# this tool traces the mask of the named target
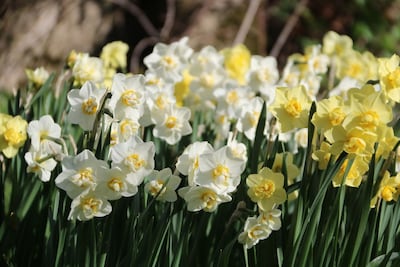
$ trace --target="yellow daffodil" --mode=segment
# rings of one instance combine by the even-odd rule
[[[400,57],[395,54],[389,58],[384,58],[378,59],[379,65],[379,78],[381,87],[387,98],[395,102],[400,102],[400,69],[399,65],[400,61]]]
[[[222,52],[225,58],[224,63],[225,68],[228,74],[228,76],[236,80],[241,84],[245,83],[246,74],[250,67],[251,56],[250,52],[244,44],[240,44],[233,47],[234,48],[224,49]]]
[[[261,210],[266,211],[270,210],[274,205],[278,205],[283,203],[287,198],[286,192],[283,187],[284,182],[284,178],[282,174],[273,172],[270,168],[265,167],[260,170],[258,174],[252,174],[247,177],[246,182],[249,188],[247,193],[253,202],[256,202]]]
[[[103,61],[105,66],[108,67],[115,69],[122,68],[120,69],[125,69],[127,65],[127,53],[129,49],[129,46],[125,43],[121,41],[115,41],[105,45],[102,49],[100,57]]]
[[[371,209],[375,207],[378,200],[378,199],[382,199],[388,202],[393,201],[397,201],[400,193],[400,173],[395,176],[390,176],[390,172],[386,171],[380,183],[379,189],[378,190],[375,196],[371,199],[370,205]]]
[[[19,116],[13,117],[7,114],[0,113],[0,151],[3,153],[5,157],[10,158],[14,157],[17,153],[19,148],[24,145],[27,138],[27,122]]]
[[[363,158],[359,157],[355,157],[355,158],[346,176],[344,176],[347,170],[348,164],[349,164],[349,160],[347,159],[344,161],[339,170],[333,178],[332,181],[334,187],[336,187],[340,186],[343,180],[344,179],[345,179],[344,184],[351,187],[358,187],[362,181],[362,179],[363,175],[367,172],[369,167],[368,164]]]
[[[311,99],[308,94],[304,86],[293,87],[295,88],[281,87],[276,89],[276,94],[275,99],[269,108],[272,114],[277,118],[281,125],[282,132],[286,132],[292,130],[296,128],[303,128],[307,127],[309,111],[311,104]]]

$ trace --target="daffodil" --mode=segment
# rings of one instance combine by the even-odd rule
[[[351,187],[359,187],[363,179],[363,175],[368,171],[369,167],[368,162],[364,159],[361,157],[355,157],[353,162],[351,166],[348,166],[349,162],[349,159],[346,159],[340,167],[339,171],[336,174],[333,178],[332,181],[334,187],[337,187],[341,185],[344,178],[344,184]]]
[[[101,52],[100,57],[103,61],[105,66],[110,67],[116,69],[118,68],[125,69],[127,64],[127,53],[129,49],[129,46],[125,43],[121,41],[114,41],[107,44],[103,47]]]
[[[69,197],[73,199],[75,198],[84,192],[95,189],[98,183],[99,177],[103,174],[104,170],[108,168],[106,161],[98,160],[92,152],[86,149],[82,151],[82,152],[75,156],[68,156],[64,157],[61,163],[62,167],[62,172],[56,177],[55,182],[57,186],[65,191]]]
[[[161,201],[173,202],[177,200],[177,195],[175,191],[181,182],[181,178],[175,175],[172,175],[171,169],[165,168],[160,171],[154,170],[151,174],[147,176],[147,182],[145,185],[145,191],[147,192],[158,200]]]
[[[243,132],[248,139],[252,141],[254,140],[256,131],[256,128],[258,124],[262,108],[264,103],[263,99],[259,97],[255,97],[249,101],[248,105],[243,106],[242,110],[237,122],[236,127],[239,132]]]
[[[0,150],[5,157],[10,158],[14,157],[18,152],[19,148],[23,146],[27,138],[27,127],[28,123],[19,115],[14,117],[10,115],[6,114],[0,113]]]
[[[382,90],[385,94],[389,100],[396,102],[400,102],[400,57],[395,54],[388,58],[384,58],[378,59],[379,65],[378,70],[380,83]]]
[[[77,220],[84,221],[92,219],[94,217],[103,217],[107,215],[112,212],[112,207],[110,203],[102,196],[97,194],[93,191],[88,191],[79,195],[74,198],[71,204],[71,210],[68,217],[69,220]]]
[[[39,89],[46,81],[49,77],[50,75],[47,70],[43,67],[40,67],[33,70],[31,69],[26,69],[25,72],[28,78],[28,79],[33,85],[35,89]]]
[[[208,153],[213,153],[214,149],[206,140],[202,142],[195,142],[186,147],[182,154],[178,158],[176,165],[177,170],[182,174],[188,176],[188,182],[189,186],[194,186],[194,178],[199,171],[199,159],[200,155]]]
[[[240,175],[244,170],[246,162],[238,158],[232,157],[230,150],[227,146],[225,146],[212,153],[209,153],[200,155],[198,165],[199,163],[199,171],[194,178],[194,182],[199,185],[211,188],[215,190],[219,194],[231,193],[236,190],[236,188],[240,182]]]
[[[279,72],[277,66],[277,62],[276,58],[270,56],[266,57],[259,56],[254,54],[251,58],[250,68],[247,75],[248,85],[256,92],[260,92],[265,100],[269,105],[275,97],[275,85],[279,79]]]
[[[144,85],[145,80],[143,75],[139,74],[131,76],[126,75],[121,73],[119,73],[115,75],[114,74],[111,90],[112,95],[108,105],[114,115],[114,119],[121,120],[129,117],[130,118],[134,117],[138,120],[142,116],[144,112],[144,104],[145,100]]]
[[[246,74],[250,67],[251,55],[250,51],[248,50],[246,46],[242,44],[239,44],[234,47],[225,49],[221,51],[224,57],[224,66],[227,72],[229,77],[236,80],[241,85],[245,84],[246,80]]]
[[[86,131],[92,130],[95,119],[100,107],[100,102],[106,93],[106,89],[102,88],[97,88],[93,82],[85,82],[81,89],[72,89],[68,94],[68,101],[71,107],[67,116],[67,120],[71,123],[75,124],[79,124],[82,129]]]
[[[393,201],[397,201],[400,194],[400,173],[395,176],[390,176],[390,172],[386,171],[380,183],[379,188],[375,196],[371,199],[370,205],[371,209],[375,207],[379,199],[383,199],[383,200],[388,202]]]
[[[101,59],[96,57],[91,57],[86,54],[82,54],[82,56],[76,58],[72,68],[72,74],[74,78],[74,86],[82,86],[86,82],[90,81],[96,84],[101,84],[104,79],[103,67],[103,63]]]
[[[257,203],[260,209],[264,211],[270,210],[274,205],[278,205],[283,203],[287,199],[286,192],[283,187],[284,182],[284,178],[282,174],[274,172],[270,169],[264,166],[257,174],[252,174],[247,177],[246,182],[249,188],[247,192],[252,201]]]
[[[176,83],[182,79],[182,72],[187,66],[189,59],[194,50],[187,45],[188,39],[189,38],[185,37],[177,41],[170,44],[159,43],[154,46],[152,53],[144,58],[144,63],[148,69],[153,70],[161,69],[160,73],[162,78],[166,78],[167,77],[172,78]]]
[[[27,132],[30,138],[32,148],[35,152],[41,150],[48,154],[54,154],[61,153],[61,145],[55,142],[61,137],[61,129],[60,125],[54,122],[53,118],[49,115],[44,115],[38,120],[34,120],[30,121],[27,128]]]
[[[111,152],[112,166],[120,168],[123,171],[127,173],[127,180],[132,184],[138,186],[143,182],[145,176],[149,175],[153,171],[154,167],[154,162],[155,148],[153,142],[144,142],[137,136],[133,136],[126,141],[127,142],[122,142],[113,146]]]
[[[57,162],[51,157],[50,157],[42,151],[30,151],[25,154],[24,156],[27,166],[28,164],[27,169],[26,169],[28,173],[33,173],[37,175],[38,175],[39,179],[44,182],[48,182],[50,179],[51,175],[51,171],[53,171],[57,164]]]
[[[245,249],[249,249],[258,244],[260,240],[263,240],[269,237],[272,231],[268,226],[268,225],[261,222],[259,220],[257,217],[248,217],[245,223],[244,230],[239,236],[238,239],[239,243],[243,244],[243,245]]]
[[[128,178],[128,173],[126,170],[124,171],[117,167],[113,167],[111,168],[106,168],[102,169],[102,175],[97,177],[97,184],[95,190],[98,195],[100,195],[109,200],[114,200],[118,199],[122,197],[130,197],[134,195],[138,192],[138,185],[131,182]]]
[[[216,210],[219,204],[231,201],[232,197],[227,194],[219,194],[211,188],[200,186],[188,186],[178,190],[178,194],[186,201],[187,205],[187,209],[190,211],[198,211],[203,210],[207,212],[212,212]]]
[[[177,143],[181,138],[183,136],[190,134],[192,131],[189,121],[191,114],[190,109],[185,107],[177,107],[173,105],[169,105],[164,111],[159,111],[154,113],[152,117],[155,124],[153,131],[153,135],[166,141],[168,144],[173,145]]]
[[[294,87],[296,88],[281,87],[277,88],[275,98],[269,109],[273,115],[277,118],[281,125],[282,132],[286,132],[292,130],[296,128],[303,128],[307,127],[308,118],[309,112],[311,105],[311,99],[308,94],[304,86]]]

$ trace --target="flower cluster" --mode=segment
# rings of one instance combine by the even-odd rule
[[[180,196],[185,202],[188,211],[214,212],[221,203],[230,202],[240,186],[246,186],[248,201],[254,203],[256,216],[248,217],[238,240],[248,249],[281,228],[281,204],[297,198],[297,192],[286,188],[301,180],[300,165],[304,166],[303,158],[305,149],[309,145],[309,160],[313,160],[320,170],[325,170],[341,156],[345,158],[331,178],[334,187],[344,186],[359,187],[366,178],[372,160],[389,159],[399,140],[392,126],[394,105],[400,102],[400,57],[377,58],[370,53],[355,51],[350,37],[331,32],[325,35],[322,44],[308,46],[302,53],[291,55],[280,73],[275,57],[254,55],[242,44],[218,51],[210,45],[195,52],[188,44],[188,37],[169,44],[157,43],[151,54],[143,58],[146,71],[142,74],[126,74],[126,55],[129,47],[121,42],[113,42],[104,47],[99,58],[75,51],[70,52],[67,64],[72,75],[73,88],[67,93],[69,107],[65,119],[84,135],[86,143],[70,156],[61,136],[62,129],[49,114],[28,123],[21,118],[0,113],[0,149],[6,157],[14,157],[29,135],[30,147],[25,156],[27,171],[37,174],[43,182],[49,181],[59,160],[63,171],[56,174],[55,182],[72,200],[69,219],[87,220],[109,214],[112,210],[111,201],[124,197],[132,197],[142,189],[158,201],[173,202]],[[371,202],[371,207],[377,206],[378,201],[397,201],[400,190],[399,176],[385,170],[383,177],[377,182],[377,191]],[[43,85],[46,75],[40,69],[26,72],[36,88]],[[164,166],[155,160],[156,155],[174,149],[173,166]],[[258,139],[266,143],[265,155],[255,155],[248,163],[249,148],[259,144]],[[107,148],[100,154],[93,146],[100,143]],[[274,153],[270,154],[274,142]]]

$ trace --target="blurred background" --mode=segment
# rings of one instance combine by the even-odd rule
[[[323,35],[330,30],[353,37],[355,48],[362,50],[369,50],[377,56],[387,56],[400,51],[400,0],[344,0],[326,1],[304,0],[297,1],[289,0],[97,0],[2,0],[0,6],[0,90],[15,90],[27,81],[24,68],[44,67],[50,71],[58,71],[64,66],[66,57],[72,49],[98,56],[103,45],[113,40],[121,40],[129,44],[128,67],[132,72],[139,72],[143,70],[142,60],[157,42],[170,42],[185,36],[190,36],[189,44],[197,50],[206,45],[212,45],[219,49],[230,46],[235,43],[242,42],[255,54],[277,56],[280,68],[284,65],[287,56],[296,52],[302,52],[305,45],[312,43],[321,43]]]

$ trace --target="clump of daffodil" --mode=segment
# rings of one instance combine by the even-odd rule
[[[269,109],[273,115],[277,118],[281,126],[281,132],[287,132],[296,128],[303,128],[307,127],[309,111],[311,106],[311,99],[308,94],[304,86],[299,86],[294,88],[284,87],[280,87],[276,89],[276,93],[275,98]]]
[[[49,74],[47,70],[43,67],[40,67],[33,70],[31,69],[25,69],[25,72],[27,76],[29,81],[33,86],[36,90],[40,88],[46,81],[49,77]]]
[[[282,204],[287,198],[286,192],[283,187],[284,183],[284,176],[280,173],[273,172],[270,168],[264,167],[256,174],[252,174],[247,177],[246,182],[249,188],[247,193],[253,202],[257,203],[259,208],[264,211],[270,210],[276,205]]]
[[[240,44],[231,48],[225,49],[221,51],[224,56],[224,66],[228,74],[228,76],[236,80],[241,84],[244,84],[246,80],[246,74],[250,67],[251,56],[250,52],[245,45]]]
[[[0,113],[0,150],[6,158],[10,158],[14,157],[17,153],[19,148],[24,145],[27,138],[27,132],[26,134],[27,126],[27,122],[19,116],[12,117],[11,115]]]
[[[399,173],[395,176],[391,176],[389,172],[387,171],[386,171],[380,183],[379,188],[377,192],[373,198],[371,199],[370,206],[371,208],[375,208],[378,201],[378,200],[382,199],[387,202],[393,201],[397,201],[400,193],[400,173]]]

